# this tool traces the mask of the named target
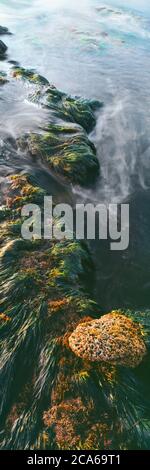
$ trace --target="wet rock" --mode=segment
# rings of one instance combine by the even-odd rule
[[[41,85],[49,85],[49,84],[48,80],[44,77],[38,74],[37,74],[35,70],[27,70],[21,67],[17,66],[18,67],[14,67],[13,72],[13,77],[18,79],[21,78],[30,82]]]
[[[102,362],[131,367],[135,367],[139,365],[146,354],[146,347],[142,337],[140,326],[124,315],[117,312],[111,312],[97,320],[93,320],[89,322],[80,324],[77,327],[70,337],[69,342],[70,347],[77,356],[85,360],[92,362]]]
[[[0,86],[1,86],[7,83],[8,81],[5,74],[1,72],[0,73]]]
[[[7,80],[3,77],[0,76],[0,86],[1,86],[7,83]]]
[[[18,62],[14,60],[8,60],[8,63],[14,66],[18,67],[19,66],[19,62]]]
[[[0,35],[11,35],[12,34],[8,29],[7,27],[0,26]]]
[[[4,42],[0,40],[0,57],[3,57],[5,54],[7,50],[7,46],[3,43]]]

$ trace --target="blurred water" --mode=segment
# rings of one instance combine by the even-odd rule
[[[10,57],[20,62],[23,66],[34,67],[57,86],[71,93],[105,98],[112,94],[117,87],[120,91],[127,89],[133,90],[133,69],[134,71],[134,90],[144,83],[148,86],[149,80],[149,67],[147,61],[147,55],[149,51],[150,37],[149,18],[138,11],[125,8],[113,8],[110,4],[106,9],[102,6],[104,2],[97,0],[59,0],[55,1],[47,0],[28,0],[19,2],[15,0],[0,0],[0,6],[1,10],[0,19],[1,24],[6,24],[14,34],[13,38],[8,36],[6,41],[9,47],[9,53]],[[143,79],[143,65],[145,70]]]
[[[132,189],[133,180],[136,172],[138,181],[143,187],[148,184],[149,168],[148,160],[149,154],[150,100],[149,94],[150,72],[150,16],[145,11],[148,6],[148,2],[144,2],[141,7],[140,2],[135,1],[121,5],[121,1],[111,1],[106,4],[97,0],[58,0],[54,2],[47,0],[28,0],[24,1],[10,0],[0,0],[0,24],[7,25],[14,35],[6,37],[5,41],[9,48],[9,58],[20,62],[22,66],[33,67],[58,87],[71,94],[104,100],[105,107],[98,119],[96,130],[92,137],[97,147],[102,169],[102,181],[95,197],[114,201],[126,197]],[[12,119],[11,120],[6,99],[6,110],[1,106],[1,116],[8,129],[13,122],[13,134],[17,127],[17,122],[21,122],[24,127],[33,127],[33,120],[37,126],[37,118],[36,111],[23,100],[21,91],[21,100],[16,105],[17,95],[15,99],[16,114],[12,107]],[[1,68],[5,69],[8,65],[3,61]],[[14,114],[19,117],[14,119]],[[77,192],[81,192],[77,187]],[[91,199],[95,196],[91,194]]]

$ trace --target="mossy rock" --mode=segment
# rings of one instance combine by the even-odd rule
[[[70,347],[75,354],[85,360],[92,362],[102,362],[131,367],[136,367],[141,363],[146,353],[146,347],[142,337],[141,330],[139,326],[127,317],[117,312],[113,312],[103,316],[99,319],[79,325],[69,338],[69,343]]]

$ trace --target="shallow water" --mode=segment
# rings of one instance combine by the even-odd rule
[[[134,0],[130,2],[113,1],[103,2],[96,0],[55,0],[55,2],[48,0],[28,0],[19,2],[15,0],[0,0],[0,24],[8,27],[14,35],[3,38],[8,47],[8,61],[1,62],[0,69],[8,71],[10,67],[9,60],[15,60],[25,67],[32,67],[47,78],[57,87],[71,94],[91,98],[97,98],[104,102],[104,106],[97,117],[97,125],[91,136],[96,146],[101,168],[101,175],[93,190],[85,190],[75,187],[73,191],[77,199],[88,200],[99,202],[104,201],[108,203],[130,201],[131,216],[130,231],[130,247],[125,253],[111,254],[107,244],[99,243],[92,244],[93,255],[96,262],[96,277],[95,296],[104,309],[122,306],[149,306],[150,297],[149,290],[149,268],[150,264],[149,237],[150,230],[149,215],[150,161],[150,96],[149,92],[150,74],[150,10],[148,1],[141,2]],[[42,109],[37,117],[36,106],[28,103],[26,97],[26,86],[15,84],[10,86],[2,87],[0,91],[0,143],[2,151],[1,176],[14,166],[25,170],[30,166],[30,171],[35,172],[32,161],[28,161],[25,155],[15,155],[15,159],[11,159],[11,142],[3,154],[3,145],[8,134],[13,138],[30,129],[37,129],[48,117]],[[52,194],[60,189],[58,182],[52,177]],[[47,171],[41,168],[42,182],[46,185]]]

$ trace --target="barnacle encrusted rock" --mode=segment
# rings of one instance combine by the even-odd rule
[[[112,312],[103,316],[99,319],[84,323],[79,324],[75,330],[71,335],[69,339],[69,343],[70,347],[75,354],[80,357],[91,362],[99,362],[101,361],[131,367],[135,367],[139,365],[146,353],[146,347],[142,337],[140,326],[136,324],[130,319],[118,312]]]

